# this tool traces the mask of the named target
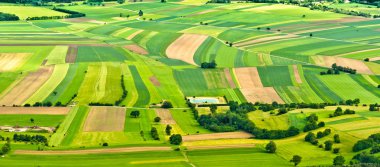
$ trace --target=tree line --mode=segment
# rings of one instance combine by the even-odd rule
[[[39,16],[29,17],[25,19],[27,20],[44,20],[59,19],[74,18],[81,17],[85,17],[86,15],[86,14],[78,12],[65,9],[58,8],[55,7],[51,9],[57,11],[61,12],[66,13],[69,15],[61,16]]]
[[[370,135],[367,139],[360,140],[356,143],[354,144],[353,149],[354,152],[358,152],[363,150],[371,148],[369,153],[366,151],[364,151],[360,153],[355,155],[350,162],[351,165],[360,164],[366,164],[371,165],[376,164],[375,166],[379,164],[380,164],[380,160],[379,157],[374,155],[375,154],[379,152],[380,152],[380,147],[377,145],[380,144],[380,133]]]
[[[16,142],[25,142],[40,143],[44,143],[46,146],[48,141],[46,137],[41,135],[36,135],[20,134],[14,134],[13,136],[13,140]]]
[[[19,17],[14,14],[12,14],[0,12],[0,21],[15,21],[20,20]]]

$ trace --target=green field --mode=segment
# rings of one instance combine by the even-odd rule
[[[358,152],[351,151],[355,143],[375,133],[380,133],[380,115],[378,111],[370,111],[369,104],[380,103],[380,32],[379,19],[370,18],[380,14],[378,8],[372,4],[330,2],[310,3],[299,1],[299,5],[294,4],[246,2],[216,3],[201,0],[170,0],[163,3],[156,1],[111,2],[78,1],[69,3],[57,2],[39,2],[0,3],[0,12],[17,15],[20,21],[0,21],[0,102],[4,103],[0,108],[0,137],[10,138],[11,151],[0,158],[0,166],[230,166],[294,166],[290,161],[294,154],[301,156],[302,160],[299,166],[331,166],[335,157],[339,155],[344,156],[346,166]],[[318,146],[303,140],[308,132],[304,132],[304,127],[311,126],[307,119],[312,113],[318,116],[318,123],[323,121],[326,125],[310,131],[316,134],[330,128],[331,134],[318,138]],[[66,115],[50,115],[38,113],[38,107],[72,107]],[[323,150],[325,140],[333,140],[336,134],[340,136],[341,143],[333,143],[333,148],[340,148],[339,154]],[[46,143],[39,143],[34,139],[30,141],[16,141],[17,134],[46,136]],[[354,110],[355,114],[331,116],[338,107]],[[265,147],[270,140],[275,141],[277,149],[273,154],[266,152]],[[58,128],[54,130],[17,132],[18,128]],[[169,138],[174,134],[180,134],[183,140],[178,146]],[[25,113],[22,107],[35,107],[36,112]],[[325,5],[336,10],[322,11],[318,5]],[[328,71],[333,63],[343,67],[332,70],[333,74]],[[201,102],[187,101],[188,97],[200,97]],[[367,18],[355,16],[363,12],[370,14]],[[349,68],[357,71],[354,75],[343,71]],[[355,99],[361,100],[358,104],[345,105]],[[86,17],[76,17],[75,12],[83,13]],[[291,127],[297,128],[299,133],[287,130]],[[66,9],[65,13],[51,9],[55,8]],[[342,10],[352,11],[350,15],[342,14]],[[10,132],[4,129],[10,127],[17,130]],[[158,152],[150,147],[163,147]],[[53,69],[51,73],[41,71],[44,69]],[[170,136],[165,130],[171,125]],[[0,140],[0,148],[7,142]],[[0,13],[0,19],[9,17]],[[58,20],[53,16],[66,16]],[[249,138],[247,134],[241,131],[250,133],[254,136]],[[281,104],[273,103],[274,98]],[[223,98],[223,103],[215,101]],[[41,17],[35,21],[32,17]],[[167,111],[159,107],[168,107]],[[72,154],[89,151],[84,154]]]

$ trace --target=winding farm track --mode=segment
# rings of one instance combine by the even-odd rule
[[[14,154],[19,155],[76,155],[95,154],[100,154],[119,153],[137,152],[154,151],[172,151],[171,147],[124,147],[122,148],[109,148],[97,149],[77,150],[70,150],[44,151],[24,150],[16,150],[15,149]]]
[[[6,94],[0,99],[0,105],[10,106],[15,105],[21,105],[40,88],[50,77],[53,72],[54,68],[54,66],[46,66],[41,68],[37,71],[36,72],[32,72],[29,74],[22,80],[18,83]]]

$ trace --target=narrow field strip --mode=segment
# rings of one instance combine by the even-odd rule
[[[296,65],[292,65],[293,69],[296,82],[301,84],[302,82],[302,81],[301,77],[299,73],[298,66]]]
[[[166,50],[166,55],[170,58],[174,59],[181,60],[190,64],[195,65],[197,65],[196,64],[193,57],[195,53],[197,50],[201,45],[201,44],[209,37],[205,35],[187,34],[183,34],[171,44],[169,46]]]
[[[143,32],[145,30],[139,30],[135,32],[128,36],[126,39],[131,40],[139,34]]]
[[[13,105],[21,105],[41,87],[50,77],[53,72],[54,68],[54,66],[47,66],[49,67],[44,67],[39,69],[38,71],[34,72],[31,73],[22,80],[11,90],[4,96],[2,97],[0,101],[0,105],[12,106]]]
[[[331,67],[331,65],[335,63],[340,66],[349,67],[357,70],[358,73],[365,74],[373,74],[373,73],[368,67],[365,63],[359,60],[350,59],[346,58],[339,57],[325,56],[312,56],[313,61],[314,59],[315,64],[320,66],[327,67]]]
[[[255,144],[227,144],[223,145],[216,145],[202,146],[204,145],[200,146],[186,146],[187,150],[203,150],[218,149],[222,149],[239,148],[251,148],[255,147]]]
[[[11,115],[16,114],[28,114],[45,115],[64,115],[68,114],[71,109],[71,107],[0,107],[0,115],[11,114]]]
[[[239,47],[241,47],[249,45],[256,44],[264,42],[279,40],[284,39],[288,39],[297,37],[297,35],[291,34],[286,34],[288,35],[273,36],[261,38],[251,40],[247,41],[245,41],[234,44],[234,46]]]
[[[206,140],[210,140],[227,139],[242,139],[249,138],[253,137],[253,135],[249,133],[245,132],[224,132],[222,133],[202,134],[196,135],[190,135],[184,136],[182,137],[184,142],[195,141]]]
[[[127,45],[123,47],[135,53],[143,55],[147,55],[148,53],[148,51],[147,51],[143,48],[135,44],[131,44],[133,45]]]
[[[65,63],[75,63],[78,52],[78,46],[74,45],[70,45],[72,46],[69,46],[66,56],[65,61]]]
[[[28,58],[28,57],[32,55],[29,53],[0,53],[0,72],[3,72],[12,71],[16,69],[22,65]]]
[[[126,147],[124,148],[109,148],[97,149],[79,150],[75,150],[55,151],[43,151],[23,150],[16,150],[15,149],[14,154],[19,155],[67,155],[74,154],[78,155],[89,154],[100,154],[117,153],[136,152],[155,151],[169,151],[173,150],[169,147]]]

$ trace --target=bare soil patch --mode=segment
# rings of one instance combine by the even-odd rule
[[[167,109],[155,109],[155,112],[157,116],[161,118],[161,119],[160,123],[163,124],[176,124],[176,123],[172,116],[170,111]]]
[[[147,55],[148,53],[148,51],[147,51],[143,48],[135,44],[131,44],[133,45],[127,45],[123,47],[135,53],[143,55]]]
[[[75,63],[78,51],[78,46],[74,45],[70,45],[68,49],[68,51],[66,55],[65,62],[68,63]]]
[[[254,44],[266,42],[278,40],[285,39],[294,38],[298,36],[294,34],[286,34],[288,35],[273,36],[261,38],[245,41],[234,44],[237,47],[245,46]]]
[[[302,80],[299,73],[298,66],[297,65],[293,65],[293,69],[296,82],[298,83],[302,83]]]
[[[90,113],[88,115],[85,122],[83,131],[88,132],[106,132],[119,131],[123,131],[124,129],[125,116],[126,116],[125,108],[119,107],[105,107],[101,106],[103,107],[91,107]]]
[[[169,58],[181,60],[190,64],[195,65],[197,64],[193,61],[193,57],[198,47],[209,37],[205,35],[189,34],[183,34],[171,44],[169,46],[166,51],[166,53]]]
[[[44,151],[24,150],[16,150],[15,149],[14,154],[31,155],[66,155],[75,154],[79,155],[88,154],[101,154],[114,153],[133,152],[155,151],[169,151],[173,150],[169,147],[125,147],[123,148],[113,148],[95,149],[77,150],[73,150],[51,151],[53,150],[48,151]]]
[[[139,30],[129,35],[126,39],[131,40],[137,35],[142,32],[143,32],[143,30]]]
[[[365,63],[359,60],[350,59],[341,57],[323,56],[314,56],[312,57],[316,65],[322,66],[325,67],[331,67],[331,65],[335,63],[339,66],[347,67],[351,68],[356,69],[358,73],[365,74],[373,74],[373,73],[368,67]]]
[[[0,99],[0,105],[10,106],[17,105],[21,105],[32,95],[49,79],[53,71],[54,67],[55,66],[46,66],[41,68],[37,71],[29,74],[22,80],[18,83],[4,96]]]
[[[220,149],[237,148],[252,148],[256,146],[253,144],[232,144],[230,145],[221,145],[205,146],[187,146],[187,149],[190,150],[201,150],[216,149]]]
[[[245,132],[225,132],[221,133],[203,134],[195,135],[191,135],[183,136],[183,141],[187,142],[192,141],[209,140],[227,139],[236,139],[249,138],[253,137],[253,135],[249,133]]]
[[[154,84],[152,85],[159,86],[160,86],[160,83],[158,79],[154,76],[150,77],[149,80]]]
[[[235,68],[235,74],[237,78],[240,85],[240,88],[261,88],[263,87],[258,71],[256,67],[247,67],[243,68]]]
[[[69,107],[0,107],[0,115],[11,114],[24,114],[49,115],[65,115],[69,112],[71,108]]]
[[[13,70],[23,63],[26,58],[32,54],[28,53],[0,53],[0,72],[11,71]]]
[[[224,72],[227,80],[229,84],[230,88],[236,88],[236,86],[231,74],[230,69],[226,68],[225,70],[224,68]]]
[[[285,103],[277,93],[273,87],[263,87],[261,88],[245,88],[241,89],[242,94],[244,95],[249,102],[258,102],[271,103],[275,101],[279,103]]]
[[[380,56],[378,57],[371,58],[368,60],[372,61],[376,61],[380,60]]]

